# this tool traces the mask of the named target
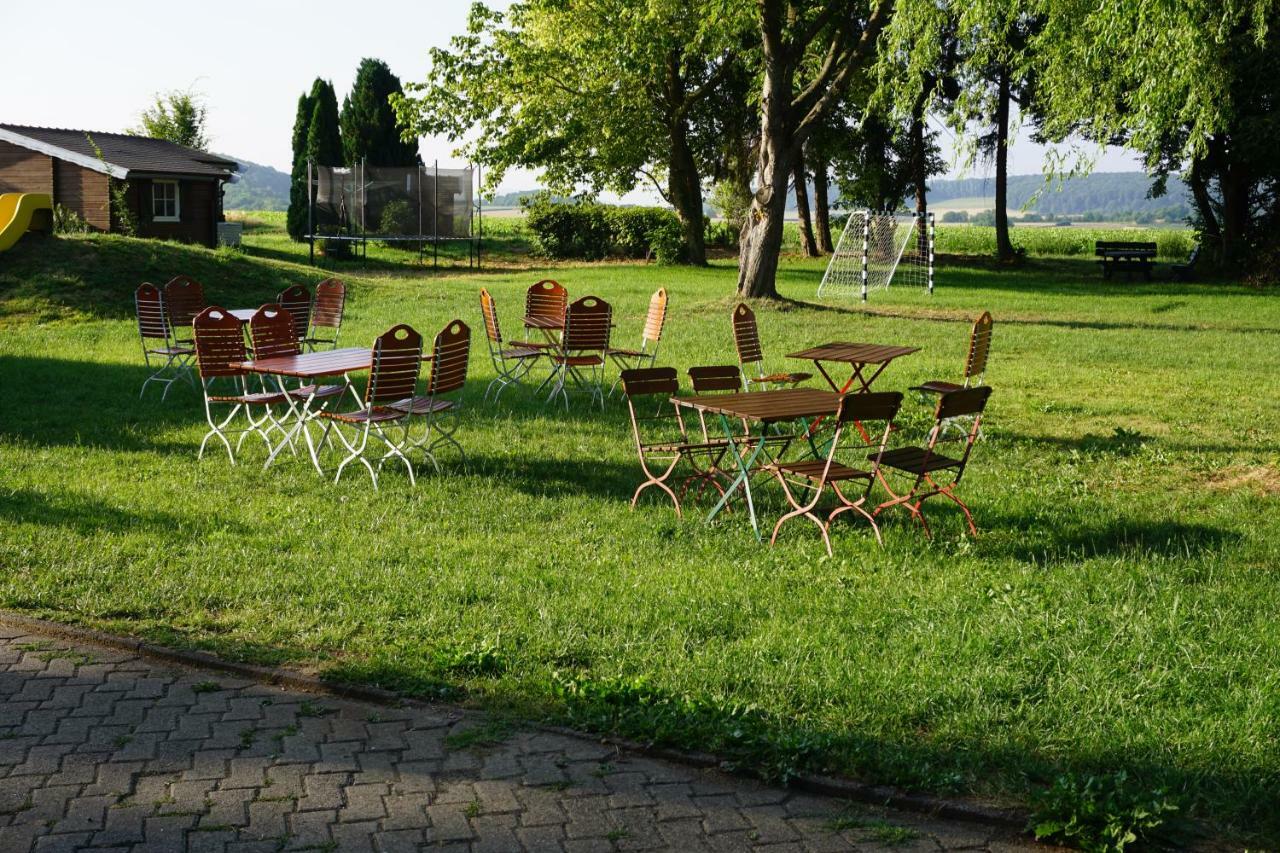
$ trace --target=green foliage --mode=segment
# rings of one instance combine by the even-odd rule
[[[661,222],[651,228],[648,233],[652,254],[657,263],[664,265],[680,263],[684,258],[685,246],[683,228],[673,215]]]
[[[537,253],[547,258],[598,260],[610,255],[632,258],[656,257],[660,263],[677,263],[683,258],[684,244],[683,229],[672,211],[659,208],[609,206],[587,201],[559,204],[546,193],[522,201],[526,216],[525,224],[533,235]]]
[[[153,105],[143,111],[140,116],[140,126],[131,132],[137,135],[166,140],[192,149],[205,150],[209,143],[206,127],[207,109],[200,95],[192,91],[173,90],[166,93],[156,93]]]
[[[340,119],[342,143],[347,163],[354,164],[364,161],[370,166],[414,166],[420,162],[416,137],[408,141],[402,139],[390,99],[403,95],[401,81],[382,60],[366,58],[360,62],[351,92],[344,98]]]
[[[307,134],[306,155],[314,164],[322,166],[340,166],[345,164],[337,100],[333,85],[328,81],[317,78],[313,85],[310,95],[313,108]]]
[[[53,214],[53,228],[55,234],[71,234],[88,233],[90,229],[86,221],[76,210],[55,203]]]
[[[710,205],[715,208],[726,222],[728,229],[735,233],[732,244],[735,245],[751,206],[751,195],[747,187],[737,181],[719,181],[714,185],[709,200]]]
[[[237,182],[224,184],[224,209],[229,210],[241,210],[284,211],[289,209],[292,192],[291,176],[270,167],[238,159]],[[303,220],[305,229],[305,195],[299,185],[299,193],[304,201]]]
[[[942,214],[940,220],[943,223],[966,223],[970,221],[970,216],[967,211],[959,210],[949,210]]]
[[[1050,788],[1033,795],[1033,814],[1029,827],[1039,840],[1055,840],[1096,853],[1117,853],[1131,845],[1145,840],[1180,809],[1162,790],[1147,790],[1131,780],[1125,770],[1106,775],[1059,776]]]
[[[1103,228],[1072,226],[1067,227],[1042,226],[1017,229],[1017,244],[1032,257],[1093,257],[1097,240],[1156,242],[1158,259],[1165,261],[1184,261],[1189,254],[1194,242],[1194,234],[1187,229],[1167,228]],[[978,255],[994,253],[995,237],[993,227],[968,224],[938,226],[936,233],[936,252],[948,255]]]
[[[398,198],[391,200],[384,205],[378,226],[379,233],[390,235],[404,235],[417,233],[418,227],[417,214],[407,200]]]
[[[125,236],[136,236],[138,228],[138,219],[130,203],[128,194],[129,186],[128,182],[112,177],[108,177],[108,206],[109,218],[115,231]],[[109,166],[101,149],[89,134],[85,134],[86,138],[100,163],[104,172],[109,174]]]
[[[299,96],[291,140],[292,161],[287,219],[287,232],[293,240],[300,240],[305,233],[308,225],[308,190],[306,186],[307,166],[307,144],[311,118],[314,111],[314,102],[309,93],[305,92]]]

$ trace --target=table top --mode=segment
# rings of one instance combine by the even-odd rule
[[[234,317],[242,323],[248,323],[258,309],[227,309],[227,313]]]
[[[919,351],[920,347],[909,347],[864,343],[832,342],[790,354],[788,358],[804,359],[818,361],[843,362],[853,364],[885,363],[902,356],[908,355]]]
[[[341,375],[350,372],[370,369],[372,362],[372,350],[365,348],[346,348],[243,362],[237,366],[249,372],[303,378],[317,378]]]
[[[837,392],[806,388],[757,391],[730,394],[672,397],[672,403],[713,414],[722,414],[730,417],[768,423],[832,415],[837,411],[842,395]]]

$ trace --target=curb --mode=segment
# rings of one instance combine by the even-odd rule
[[[279,667],[269,667],[230,661],[205,652],[175,649],[117,635],[0,610],[0,623],[42,634],[61,637],[130,652],[155,660],[226,673],[261,683],[283,686],[298,690],[379,704],[439,708],[441,704],[403,697],[392,691],[364,685],[328,681]],[[812,774],[803,774],[790,781],[789,787],[806,792],[954,820],[1022,831],[1028,822],[1026,812],[969,801],[905,792],[892,787],[867,784],[846,778]],[[532,723],[524,727],[538,731],[609,745],[631,752],[699,769],[724,770],[724,760],[712,754],[686,751],[646,744],[610,735],[597,736],[561,726]]]

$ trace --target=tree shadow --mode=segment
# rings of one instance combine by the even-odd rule
[[[241,533],[245,530],[241,524],[222,518],[202,518],[172,513],[157,509],[127,510],[112,506],[86,494],[67,490],[39,491],[28,489],[0,490],[0,518],[7,523],[24,523],[66,529],[85,536],[109,532],[116,534],[137,530],[170,536],[181,532],[185,534],[216,530]]]
[[[1098,558],[1128,557],[1138,559],[1163,558],[1189,559],[1219,553],[1241,543],[1244,537],[1238,532],[1201,523],[1164,519],[1154,520],[1122,517],[1098,521],[1091,520],[1075,524],[1057,524],[1042,537],[1024,535],[992,537],[981,542],[981,550],[984,555],[1008,558],[1037,565],[1065,563]],[[1035,515],[1004,515],[984,509],[977,519],[984,529],[1006,532],[1029,531],[1037,528]]]

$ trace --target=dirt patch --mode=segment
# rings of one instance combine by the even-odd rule
[[[1209,478],[1209,487],[1222,491],[1250,490],[1257,494],[1265,496],[1280,496],[1280,467],[1269,465],[1268,466],[1232,468],[1215,474]]]

